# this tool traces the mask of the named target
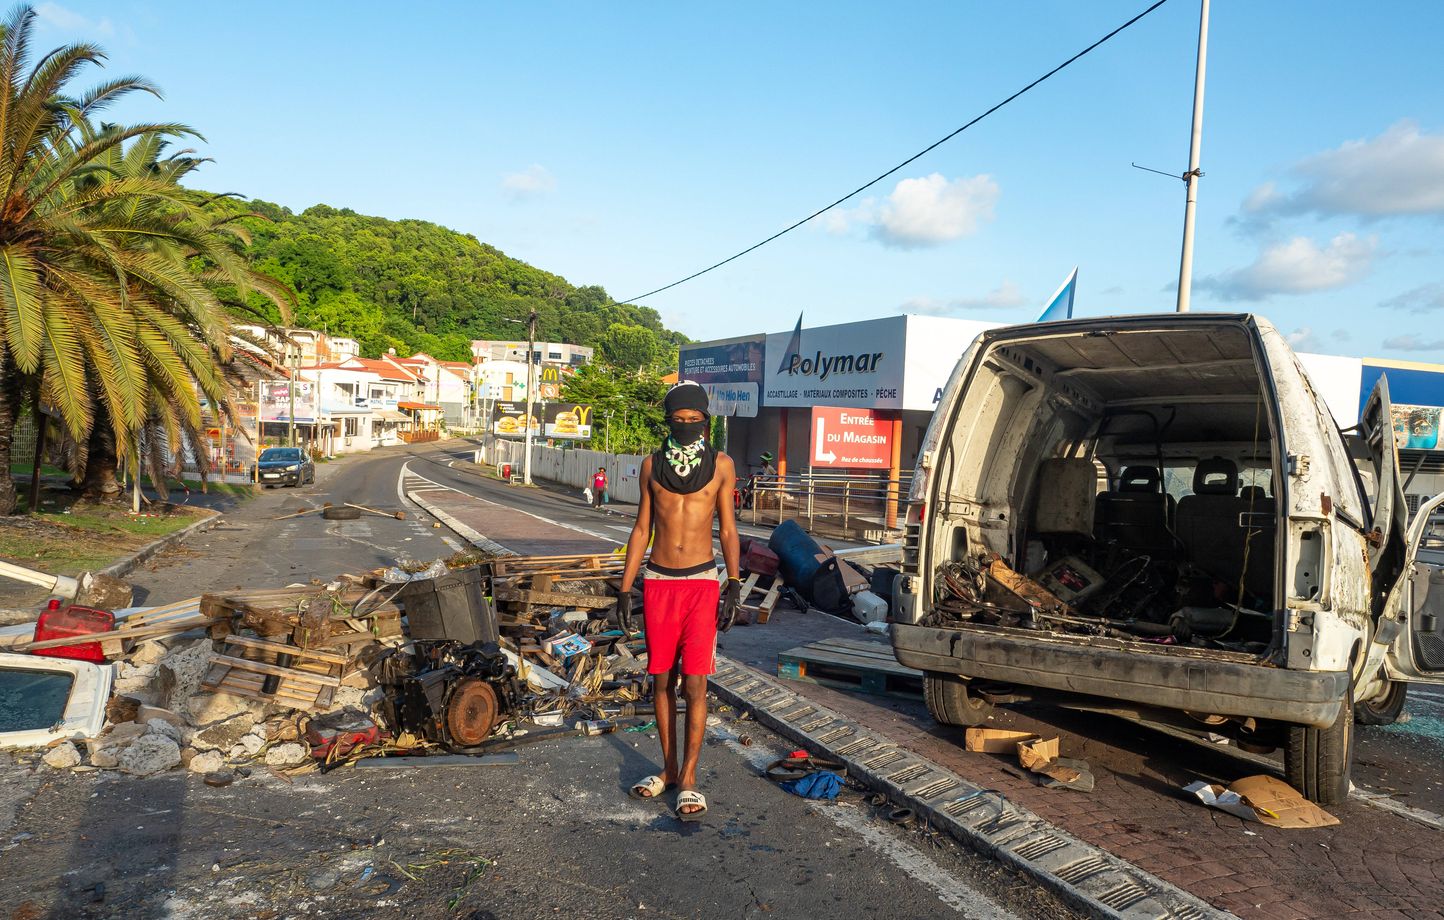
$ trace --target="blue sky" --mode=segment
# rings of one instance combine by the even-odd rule
[[[623,298],[654,289],[744,247],[800,218],[942,136],[1143,9],[1147,2],[963,2],[920,4],[572,4],[188,3],[71,0],[39,4],[41,46],[85,37],[107,48],[110,74],[140,72],[161,85],[167,98],[126,103],[117,118],[182,120],[206,134],[203,185],[303,209],[318,202],[394,218],[424,218],[473,234],[516,257]],[[1130,161],[1180,174],[1186,167],[1199,3],[1173,0],[1070,69],[846,206],[738,262],[645,302],[681,331],[701,339],[789,328],[800,310],[813,325],[917,311],[1003,321],[1031,320],[1074,264],[1080,265],[1078,316],[1173,309],[1184,192],[1181,182],[1131,169]],[[1193,308],[1260,312],[1307,350],[1444,362],[1444,55],[1444,4],[1215,0],[1212,11]]]

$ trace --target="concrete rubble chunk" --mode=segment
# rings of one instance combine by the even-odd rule
[[[137,722],[148,723],[154,719],[160,719],[179,727],[184,727],[187,723],[182,717],[171,710],[146,704],[142,704],[138,709],[135,718]]]
[[[185,742],[184,731],[179,727],[165,719],[152,719],[145,723],[147,735],[159,735],[170,739],[179,745]]]
[[[180,747],[174,740],[163,735],[155,734],[147,734],[131,743],[119,756],[118,765],[121,770],[134,775],[147,776],[164,771],[180,764],[181,760]]]
[[[230,718],[197,731],[191,738],[191,744],[199,750],[229,750],[240,743],[242,737],[249,733],[255,724],[255,717],[249,712],[243,712]]]
[[[256,714],[263,711],[264,707],[251,700],[230,694],[203,690],[189,698],[186,703],[186,710],[193,724],[204,726],[226,721],[244,713]]]
[[[139,641],[130,652],[129,659],[132,664],[139,665],[153,665],[159,663],[170,651],[164,644],[156,640]]]
[[[122,749],[119,745],[94,749],[90,755],[90,764],[96,768],[105,769],[113,769],[119,766],[119,754]]]
[[[195,702],[202,703],[214,694],[201,694],[201,684],[210,666],[210,659],[214,651],[213,644],[209,639],[198,639],[190,642],[178,644],[162,659],[159,667],[169,670],[173,676],[173,683],[166,698],[166,706],[171,710],[196,722],[212,721],[216,718],[202,719],[190,705],[195,697],[202,697]]]
[[[245,735],[240,740],[239,745],[244,756],[255,756],[265,744],[265,738],[257,734],[253,731]]]
[[[135,697],[116,695],[111,698],[106,707],[106,719],[112,723],[120,723],[135,720],[138,711],[143,702]]]
[[[219,751],[212,750],[199,753],[191,759],[187,766],[192,773],[207,774],[220,771],[224,766],[225,760]]]
[[[267,751],[265,761],[268,766],[290,766],[304,762],[309,756],[309,749],[299,743],[285,743],[272,747]]]
[[[77,766],[81,761],[81,756],[79,751],[73,743],[65,741],[46,752],[42,759],[46,765],[56,769],[66,769]]]

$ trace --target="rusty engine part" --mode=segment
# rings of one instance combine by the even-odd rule
[[[407,732],[460,753],[482,746],[502,719],[515,711],[520,695],[514,667],[495,642],[467,644],[448,641],[414,642],[415,654],[399,649],[386,655],[374,670],[387,696],[382,707],[383,719],[394,733]]]

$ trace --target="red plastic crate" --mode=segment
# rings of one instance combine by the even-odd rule
[[[52,601],[50,607],[41,614],[37,622],[33,640],[38,641],[91,635],[112,631],[114,627],[114,614],[107,611],[73,605],[61,608],[58,601]],[[106,660],[99,642],[88,642],[39,650],[32,654],[102,663]]]

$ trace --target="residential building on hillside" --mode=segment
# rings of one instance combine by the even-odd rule
[[[360,346],[356,340],[343,337],[332,337],[321,331],[295,327],[270,327],[253,324],[237,324],[232,327],[233,333],[253,348],[258,345],[284,363],[289,355],[299,351],[301,365],[336,362],[359,356]]]
[[[594,356],[594,348],[566,343],[534,342],[533,347],[533,361],[539,364],[551,363],[572,367],[577,367],[591,363]],[[472,340],[471,350],[475,363],[491,361],[526,361],[527,345],[526,340]]]

